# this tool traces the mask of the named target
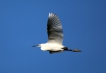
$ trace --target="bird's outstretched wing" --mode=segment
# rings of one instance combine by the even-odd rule
[[[48,42],[55,42],[59,44],[62,44],[63,38],[63,32],[61,23],[57,15],[52,13],[49,13],[48,21],[47,24],[47,28],[48,38]]]

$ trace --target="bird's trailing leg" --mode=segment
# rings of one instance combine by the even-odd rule
[[[77,49],[71,50],[73,49],[67,49],[69,50],[64,50],[67,51],[77,52],[81,52],[81,50]]]
[[[68,49],[68,47],[65,47],[61,49],[64,49],[64,51],[68,51],[77,52],[81,52],[81,50],[77,49],[71,50],[73,49]]]

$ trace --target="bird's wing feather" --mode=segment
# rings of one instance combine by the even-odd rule
[[[48,38],[48,42],[55,42],[59,44],[62,44],[63,38],[63,32],[61,23],[57,15],[52,13],[49,13],[49,16],[47,24],[47,28]]]

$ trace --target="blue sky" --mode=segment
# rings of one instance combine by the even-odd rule
[[[104,0],[63,0],[65,1],[59,0],[8,0],[0,0],[0,73],[106,73],[106,21],[106,1]],[[61,21],[63,27],[64,35],[64,40],[63,44],[68,47],[73,49],[78,48],[83,51],[80,53],[66,52],[55,54],[50,55],[48,52],[44,52],[39,49],[40,48],[35,48],[31,47],[32,45],[41,43],[45,43],[47,40],[47,35],[46,30],[48,15],[49,11],[50,12],[56,13],[59,17]]]

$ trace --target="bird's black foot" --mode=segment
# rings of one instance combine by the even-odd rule
[[[74,50],[71,51],[73,52],[80,52],[82,51],[78,49],[74,49]]]

